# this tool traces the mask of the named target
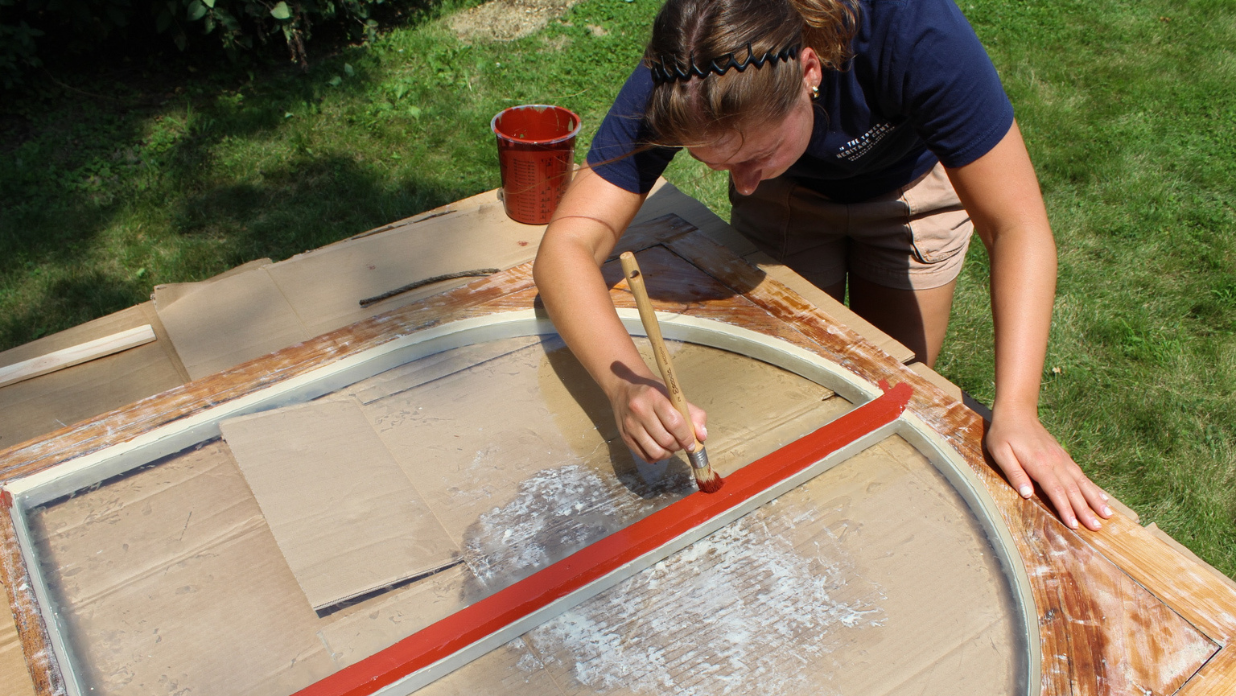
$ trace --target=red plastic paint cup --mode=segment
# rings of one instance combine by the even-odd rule
[[[503,198],[506,214],[515,221],[527,224],[547,224],[560,201],[574,170],[574,143],[581,126],[580,118],[568,109],[547,105],[525,105],[506,109],[492,118],[491,127],[497,138]]]

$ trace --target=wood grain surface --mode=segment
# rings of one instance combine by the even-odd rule
[[[17,628],[26,662],[36,693],[40,696],[59,696],[65,693],[63,680],[58,666],[53,658],[46,626],[37,606],[31,586],[30,577],[19,547],[13,521],[6,503],[4,513],[0,515],[0,571],[3,575],[3,582]]]
[[[157,336],[150,324],[138,327],[56,351],[15,364],[0,368],[0,387],[2,387],[116,353],[155,341]]]

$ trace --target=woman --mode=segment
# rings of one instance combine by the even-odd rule
[[[546,307],[567,344],[609,397],[624,441],[650,462],[692,445],[692,431],[706,439],[705,413],[694,407],[688,424],[670,404],[616,316],[599,269],[670,159],[681,148],[714,170],[730,172],[733,226],[763,249],[840,300],[848,289],[851,308],[933,364],[945,335],[955,284],[972,230],[977,230],[990,255],[997,392],[986,446],[1019,494],[1029,498],[1037,481],[1068,526],[1100,529],[1100,518],[1112,515],[1105,496],[1038,421],[1037,403],[1055,290],[1056,252],[1035,174],[992,62],[951,0],[671,0],[659,12],[644,59],[624,86],[595,138],[586,169],[577,176],[548,227],[536,261],[535,278]]]

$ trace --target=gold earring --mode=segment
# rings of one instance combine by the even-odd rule
[[[818,100],[820,94],[818,86],[812,84],[811,89],[812,93],[811,98],[813,100]]]

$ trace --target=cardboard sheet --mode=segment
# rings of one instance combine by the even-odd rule
[[[309,606],[227,445],[218,441],[33,512],[33,532],[86,677],[97,694],[146,694],[167,689],[282,695],[376,652],[515,578],[693,489],[684,462],[638,467],[616,436],[607,403],[562,345],[513,339],[432,356],[347,388],[379,396],[367,409],[385,407],[388,442],[411,442],[398,461],[451,517],[447,527],[464,542],[466,562],[319,617]],[[923,458],[894,437],[711,537],[427,688],[429,694],[547,694],[720,693],[778,695],[821,693],[885,694],[928,683],[933,693],[1008,694],[1018,658],[1005,587],[985,538],[957,496]],[[675,344],[675,364],[688,391],[710,410],[710,454],[723,474],[848,411],[850,405],[806,380],[754,360],[711,349]]]
[[[495,201],[465,213],[441,216],[301,254],[269,267],[269,272],[310,334],[316,336],[474,279],[467,278],[428,285],[362,309],[358,302],[430,277],[484,268],[506,269],[532,259],[545,227],[518,224],[506,217],[501,204]]]
[[[467,346],[434,354],[388,371],[344,389],[341,393],[354,397],[363,404],[368,404],[422,385],[521,349],[540,343],[542,339],[536,336],[531,336]]]
[[[225,442],[214,441],[92,490],[32,512],[32,527],[58,609],[68,614],[78,672],[98,696],[148,696],[154,692],[286,696],[387,645],[413,622],[411,617],[377,612],[376,607],[397,593],[383,595],[322,619],[309,607]],[[508,693],[518,696],[546,696],[560,693],[527,646],[517,640],[454,673],[420,693],[448,695]],[[428,616],[459,603],[458,584],[445,583],[463,570],[458,565],[405,588],[426,597],[428,587],[447,588],[438,598],[414,603],[416,616]],[[337,650],[327,644],[323,633],[358,612],[374,615],[371,624],[349,623],[360,632],[353,638],[346,627],[335,630]]]
[[[268,274],[267,267],[261,267],[212,281],[194,292],[181,295],[168,303],[157,287],[155,294],[155,307],[191,378],[198,379],[312,337],[302,326],[287,300]]]
[[[430,218],[419,217],[388,226],[379,232],[334,244],[273,264],[260,260],[200,283],[156,286],[154,303],[191,377],[196,379],[242,363],[268,353],[474,280],[469,278],[438,282],[361,309],[359,301],[428,277],[480,268],[507,268],[533,259],[545,227],[521,225],[506,217],[496,197],[481,196],[454,212]]]
[[[51,507],[32,511],[31,524],[58,609],[66,615],[79,672],[94,694],[146,696],[157,693],[210,693],[261,696],[286,695],[335,671],[335,665],[316,634],[319,620],[304,598],[224,442],[216,441]]]
[[[184,383],[175,354],[161,328],[149,302],[0,353],[0,365],[9,365],[147,324],[155,326],[157,341],[1,388],[0,389],[0,450],[180,385]]]
[[[213,283],[230,277],[258,269],[274,262],[269,258],[260,258],[236,266],[224,272],[201,281],[191,282],[162,284],[155,286],[153,294],[155,304],[157,308],[165,308],[171,304],[208,287]]]
[[[939,474],[899,438],[893,437],[634,577],[531,631],[525,636],[567,694],[631,695],[660,692],[660,686],[672,684],[676,693],[793,696],[812,694],[1015,694],[1024,646],[1016,640],[1014,614],[997,560],[963,504]]]
[[[224,421],[220,427],[297,581],[314,609],[322,609],[406,579],[445,567],[455,561],[459,551],[373,431],[356,401],[339,399],[318,401]]]

